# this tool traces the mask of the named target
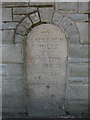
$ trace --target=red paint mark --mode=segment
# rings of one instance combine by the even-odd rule
[[[33,58],[29,55],[31,54],[27,55],[27,66],[31,66],[32,62],[33,64]]]

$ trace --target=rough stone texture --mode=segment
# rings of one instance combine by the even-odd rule
[[[61,21],[63,17],[62,14],[61,16],[59,12],[54,12],[53,19],[52,21],[56,23],[57,24],[59,24]]]
[[[73,58],[83,58],[81,59],[87,58],[88,60],[88,45],[76,45],[78,46],[74,45],[69,45],[69,56]]]
[[[30,17],[32,21],[34,24],[40,21],[40,19],[38,13],[39,12],[36,12],[32,14],[31,13]]]
[[[87,93],[88,87],[88,60],[88,48],[87,43],[89,43],[88,38],[88,25],[87,4],[82,3],[66,2],[55,3],[55,7],[51,0],[51,3],[29,3],[32,1],[28,1],[28,3],[21,3],[23,2],[16,3],[5,3],[3,6],[3,35],[0,34],[3,38],[3,43],[5,44],[3,48],[5,55],[3,52],[4,61],[2,65],[0,65],[0,76],[2,67],[3,91],[3,112],[7,115],[9,112],[9,116],[16,117],[15,115],[19,113],[19,116],[26,113],[30,115],[29,116],[33,117],[37,116],[41,117],[42,116],[56,116],[65,115],[65,110],[72,115],[75,114],[77,117],[77,114],[86,113],[88,112],[88,91]],[[40,27],[41,22],[48,22],[60,28],[60,34],[57,40],[58,33],[56,29],[55,30],[51,28],[49,29],[53,32],[50,33],[49,30],[45,30],[46,27],[43,28],[42,33],[39,33]],[[22,56],[23,52],[21,52],[22,47],[23,46],[19,44],[23,44],[24,50],[28,51],[26,47],[28,45],[30,47],[29,56],[27,56],[27,62],[30,66],[27,65],[27,71],[30,67],[30,71],[28,71],[28,75],[31,80],[27,81],[26,74],[25,64],[26,60],[21,58],[26,56],[24,55]],[[36,25],[39,25],[35,35],[30,36],[30,44],[26,44],[27,42],[26,37],[29,32],[28,28],[32,29],[30,35],[33,30]],[[63,44],[67,46],[68,50],[64,48],[62,43],[63,39],[61,37],[61,31],[64,36],[67,44]],[[2,25],[0,23],[0,29],[2,29]],[[67,51],[67,57],[66,57],[65,50]],[[15,43],[17,45],[12,45],[11,43]],[[64,60],[65,56],[68,61]],[[29,92],[25,91],[29,88]],[[33,40],[32,37],[37,37]],[[54,57],[56,59],[49,59]],[[66,107],[64,104],[66,100]],[[26,98],[26,96],[27,95],[30,97]],[[17,23],[18,27],[16,28]],[[63,69],[67,67],[67,69]],[[67,75],[66,77],[65,72]],[[54,39],[51,38],[54,37]],[[43,56],[43,58],[40,57]],[[1,89],[1,83],[0,86]],[[1,45],[0,48],[1,50]],[[28,105],[28,110],[27,108]]]
[[[68,13],[77,13],[77,2],[56,2],[55,5],[55,9],[61,11],[59,12]]]
[[[25,34],[27,30],[26,27],[24,27],[21,23],[17,28],[16,33],[18,33],[22,35],[26,35]]]
[[[20,35],[21,34],[17,34],[16,33],[14,42],[17,43],[23,43],[24,39],[24,36]]]
[[[26,18],[22,21],[22,23],[26,28],[27,28],[31,27],[32,23],[31,21],[28,17]]]
[[[86,1],[82,2],[79,2],[79,13],[88,13],[89,12],[88,9],[88,2],[84,2]]]
[[[53,8],[40,8],[39,10],[42,23],[43,22],[50,22],[52,18],[53,13],[53,11],[54,13]]]
[[[67,49],[67,41],[66,41],[64,33],[58,28],[54,26],[49,24],[44,24],[46,25],[41,25],[33,29],[28,36],[27,41],[27,64],[28,68],[27,69],[27,81],[30,87],[29,90],[29,101],[33,98],[32,102],[27,103],[30,105],[29,107],[30,111],[29,112],[30,115],[33,116],[33,113],[36,117],[40,111],[43,116],[45,111],[46,115],[47,116],[48,116],[48,112],[51,108],[51,112],[50,117],[52,113],[53,114],[52,116],[58,115],[59,112],[62,111],[65,103],[64,104],[65,94],[65,89],[66,79],[65,81],[66,75],[66,67]],[[51,96],[54,96],[55,100],[54,102]],[[53,109],[53,105],[52,105],[53,103],[55,107]],[[57,107],[61,107],[60,109],[57,109]],[[46,106],[47,112],[45,109]],[[31,111],[35,111],[34,112],[30,112]],[[53,111],[56,110],[57,112]],[[30,92],[33,91],[33,93]],[[31,106],[32,106],[31,109],[30,106]],[[47,107],[50,106],[50,108]],[[50,100],[50,103],[47,102],[49,102]],[[31,99],[30,97],[31,95]],[[47,100],[49,99],[49,101]],[[42,113],[41,111],[42,109]],[[48,99],[47,98],[48,96]],[[58,105],[59,103],[59,106]]]
[[[76,99],[83,100],[87,100],[88,102],[88,84],[69,84],[68,87],[68,95],[67,99],[70,100],[78,100]]]
[[[84,76],[88,77],[88,63],[70,63],[69,68],[70,66],[70,75],[73,76]]]
[[[7,23],[2,23],[2,29],[15,29],[18,23],[19,22],[5,22]]]
[[[17,44],[19,45],[9,44],[5,44],[3,45],[2,46],[2,62],[16,62],[14,63],[18,62],[16,63],[22,63],[23,61],[23,52],[22,45]]]
[[[27,14],[31,12],[33,12],[37,10],[37,8],[31,7],[33,8],[27,7],[21,7],[17,8],[18,7],[14,8],[13,9],[13,14],[19,15],[20,13],[20,15]]]
[[[90,40],[88,38],[88,23],[77,23],[77,26],[79,30],[80,34],[80,41],[82,44],[86,44],[90,43]]]
[[[64,14],[73,20],[77,22],[88,21],[88,14]]]
[[[12,21],[12,9],[10,8],[3,8],[2,11],[2,21]]]
[[[2,33],[2,43],[7,43],[8,44],[13,43],[14,31],[15,30],[3,30]]]
[[[26,15],[13,15],[13,21],[21,21],[25,16]]]

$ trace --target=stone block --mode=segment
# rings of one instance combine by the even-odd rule
[[[28,3],[26,2],[22,2],[24,1],[20,2],[19,1],[17,2],[18,1],[14,2],[15,0],[12,2],[3,2],[2,5],[4,7],[10,7],[23,6],[28,6]]]
[[[21,34],[16,34],[15,37],[14,42],[17,43],[23,43],[24,39],[24,36],[20,35]]]
[[[54,12],[53,19],[52,21],[57,24],[59,24],[63,17],[63,15],[62,15],[58,12]]]
[[[12,9],[10,8],[2,8],[2,21],[12,21]]]
[[[2,29],[15,29],[18,23],[19,22],[4,22],[6,23],[2,23]]]
[[[67,16],[71,19],[77,22],[88,21],[88,14],[64,14]]]
[[[68,88],[68,92],[67,95],[68,93],[67,97],[68,95],[68,100],[87,100],[88,102],[88,84],[69,84],[67,90]]]
[[[13,15],[13,21],[21,21],[25,16],[26,15]]]
[[[19,15],[20,14],[21,15],[28,14],[37,10],[37,8],[33,7],[15,7],[17,8],[13,8],[13,14],[15,15]]]
[[[2,86],[2,93],[3,95],[7,95],[12,96],[12,95],[16,96],[18,93],[18,96],[26,94],[25,93],[25,84],[23,83],[17,83],[19,82],[15,83],[14,82],[12,83],[6,83],[6,81],[3,81]]]
[[[34,24],[40,21],[40,19],[38,13],[39,12],[34,12],[36,13],[30,14],[30,17],[32,21]]]
[[[85,2],[79,2],[79,11],[77,12],[82,13],[89,13],[88,8],[88,2],[84,1]]]
[[[14,76],[23,75],[23,65],[21,64],[17,64],[19,63],[15,64],[16,63],[12,64],[8,63],[10,64],[5,64],[5,62],[2,66],[2,75],[5,76]]]
[[[77,116],[78,115],[79,116],[83,114],[87,116],[88,116],[88,101],[84,100],[68,100],[68,101],[66,105],[66,111],[67,111],[72,115],[76,115]]]
[[[2,33],[2,43],[8,43],[6,44],[13,43],[14,31],[15,30],[3,30]]]
[[[77,13],[77,2],[56,2],[55,5],[55,9],[61,12],[66,13]],[[56,1],[57,1],[58,0],[56,0]]]
[[[30,28],[32,24],[31,20],[27,17],[28,18],[25,18],[22,22],[22,23],[26,28]]]
[[[82,44],[86,44],[90,43],[90,40],[88,40],[88,23],[77,23],[77,25],[80,35],[80,41]]]
[[[2,62],[8,62],[21,63],[23,62],[23,46],[18,44],[19,45],[15,44],[17,45],[13,44],[3,44],[2,47]]]
[[[88,77],[74,76],[76,77],[69,77],[68,81],[70,82],[68,83],[79,83],[88,84]]]
[[[70,76],[84,76],[85,77],[86,76],[87,78],[88,74],[88,63],[71,63],[70,62],[69,67]]]
[[[18,112],[14,110],[17,109],[15,108],[20,109],[24,108],[25,110],[25,105],[24,98],[25,100],[24,96],[20,95],[16,94],[18,95],[3,95],[2,98],[2,107],[3,112],[5,112],[3,109],[8,109],[8,114],[10,112],[9,109],[13,109],[16,113]],[[12,110],[11,114],[13,112]],[[20,110],[20,112],[21,112],[21,111]]]
[[[69,45],[69,57],[74,58],[83,58],[81,59],[87,58],[88,60],[88,45],[75,45],[71,44],[73,45]]]
[[[69,36],[68,34],[68,42],[72,44],[79,44],[80,38],[79,33],[75,33],[75,34]]]
[[[54,12],[53,8],[39,8],[40,16],[42,22],[50,22],[52,20],[53,12]]]
[[[17,33],[22,35],[26,35],[25,34],[27,30],[28,29],[21,24],[17,27],[16,32]]]

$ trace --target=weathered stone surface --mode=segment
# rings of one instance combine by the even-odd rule
[[[53,19],[52,21],[57,24],[59,24],[63,17],[64,16],[59,13],[61,12],[54,12]]]
[[[74,76],[76,77],[70,77],[68,81],[70,82],[68,83],[76,83],[76,81],[79,85],[79,83],[83,83],[84,85],[84,83],[88,84],[88,77]]]
[[[16,62],[14,63],[18,62],[16,63],[22,63],[23,61],[23,49],[22,45],[17,44],[19,45],[9,44],[3,44],[2,47],[2,62]]]
[[[27,30],[28,29],[21,24],[17,27],[16,32],[17,33],[22,35],[26,35],[25,34]]]
[[[5,95],[12,96],[13,95],[17,96],[18,95],[18,96],[23,95],[25,95],[25,90],[24,83],[7,83],[4,81],[3,80],[2,87],[2,94]],[[18,93],[19,94],[17,94],[17,93]]]
[[[81,59],[86,58],[88,59],[88,45],[69,45],[69,57],[76,58],[83,58]]]
[[[16,34],[15,37],[14,42],[17,43],[22,43],[24,40],[24,36],[20,35],[21,34]]]
[[[10,8],[2,8],[2,21],[12,21],[12,9]]]
[[[13,8],[13,14],[19,15],[20,14],[24,15],[22,14],[28,14],[37,10],[37,8],[31,7],[33,8],[27,7],[15,7],[17,8]]]
[[[69,65],[70,71],[70,75],[73,76],[88,76],[88,63],[70,63]]]
[[[84,1],[85,2],[79,2],[79,11],[77,12],[82,13],[88,13],[89,12],[88,9],[88,2]]]
[[[3,95],[2,100],[3,108],[2,110],[4,111],[2,112],[6,112],[6,110],[3,109],[7,109],[8,109],[7,112],[9,113],[10,111],[11,113],[16,112],[16,113],[20,110],[18,109],[25,109],[25,105],[24,98],[25,100],[24,96],[18,95],[10,95],[12,96],[8,95]],[[18,111],[15,111],[16,107],[18,110]],[[12,110],[13,111],[10,110],[11,108]],[[22,112],[21,110],[20,112]]]
[[[57,27],[53,25],[48,24],[45,24],[38,26],[31,31],[27,38],[27,67],[27,80],[29,87],[30,85],[29,91],[29,101],[30,101],[30,99],[33,99],[32,102],[27,103],[30,105],[28,109],[30,109],[29,113],[30,114],[37,116],[40,111],[43,116],[45,115],[47,116],[48,114],[50,117],[52,113],[54,117],[56,115],[57,115],[63,112],[64,103],[65,92],[66,78],[66,70],[67,48],[67,42],[65,36],[65,34]],[[55,101],[54,102],[52,101],[52,97],[49,96],[53,96],[54,94],[55,98],[54,96]],[[51,109],[51,111],[50,116],[49,114],[48,111],[50,111]],[[33,114],[33,112],[31,113],[30,111],[36,111]],[[60,107],[60,109],[56,109],[58,108],[56,107]],[[55,105],[53,107],[52,103],[53,104]],[[48,103],[50,100],[50,104]],[[33,93],[31,92],[32,90],[33,92]],[[50,108],[48,107],[49,105],[50,107]],[[31,106],[32,106],[34,107],[30,107]],[[45,108],[46,105],[46,110]],[[48,96],[48,100],[47,98]],[[62,112],[60,112],[61,110]],[[55,102],[56,101],[58,102]],[[58,105],[59,103],[59,106]],[[55,112],[56,111],[58,112]]]
[[[68,13],[77,13],[77,2],[56,2],[55,5],[55,9],[61,11],[59,12]]]
[[[2,29],[15,29],[18,23],[19,22],[4,22],[6,23],[2,23]]]
[[[80,40],[80,38],[79,33],[76,33],[70,36],[68,36],[68,42],[72,44],[79,44]]]
[[[21,6],[28,6],[28,3],[27,2],[24,2],[22,1],[20,2],[19,1],[17,2],[14,0],[13,2],[10,1],[10,2],[4,2],[2,3],[2,7],[16,7],[16,6],[20,6],[21,7]],[[15,1],[15,2],[14,2]]]
[[[84,100],[68,100],[67,104],[66,105],[66,111],[67,111],[72,115],[79,115],[83,114],[87,116],[88,116],[88,101]]]
[[[80,41],[82,44],[86,44],[90,43],[90,40],[88,38],[88,23],[77,23],[77,26],[79,30],[80,36]]]
[[[40,8],[39,10],[42,23],[43,22],[50,22],[52,20],[52,16],[54,11],[53,8]]]
[[[21,21],[25,16],[26,15],[13,15],[13,21]]]
[[[22,23],[26,28],[27,28],[31,27],[32,23],[31,21],[28,17],[26,18],[22,21]]]
[[[40,21],[40,19],[38,13],[39,12],[36,12],[32,14],[31,13],[30,17],[32,21],[34,24]]]
[[[23,65],[21,64],[16,63],[18,64],[13,63],[15,64],[8,63],[10,64],[6,63],[7,64],[4,63],[2,67],[2,75],[5,76],[3,75],[8,76],[18,76],[19,74],[19,76],[23,74]]]
[[[66,14],[66,16],[67,16],[73,20],[77,22],[88,21],[88,14]]]
[[[2,33],[2,43],[7,43],[8,44],[13,42],[14,32],[14,30],[3,30]]]
[[[68,100],[87,100],[88,102],[88,84],[69,84],[68,87]]]

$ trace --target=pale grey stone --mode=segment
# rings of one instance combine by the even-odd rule
[[[6,81],[3,81],[2,84],[2,95],[6,95],[10,96],[14,95],[15,96],[19,95],[17,96],[24,95],[25,95],[25,87],[24,83],[17,83],[19,82],[15,83],[14,82],[12,83],[8,82],[10,83],[6,83]],[[18,93],[18,94],[17,95],[17,93]]]
[[[87,78],[88,74],[88,63],[70,63],[69,66],[69,70],[70,76],[84,76],[85,77],[86,76]]]
[[[12,21],[12,9],[10,8],[2,8],[2,21]]]
[[[26,15],[13,15],[13,21],[21,21],[25,16]]]
[[[2,62],[9,62],[22,63],[23,61],[23,46],[18,44],[19,45],[9,44],[3,44],[2,47]]]
[[[69,84],[68,87],[68,100],[73,100],[77,99],[82,100],[80,99],[84,100],[88,100],[88,84]]]
[[[26,18],[22,21],[22,23],[26,28],[27,28],[31,27],[32,23],[31,21],[28,17]]]
[[[3,30],[2,33],[2,43],[7,43],[8,44],[13,42],[14,32],[14,30]]]
[[[15,37],[14,42],[17,43],[23,43],[24,39],[25,39],[24,36],[20,35],[21,34],[16,34]]]
[[[73,99],[75,100],[68,100],[66,106],[66,111],[67,111],[71,114],[77,115],[81,115],[83,112],[87,117],[88,115],[88,101],[84,100],[77,100]]]
[[[73,58],[83,58],[81,59],[87,58],[88,60],[88,45],[69,45],[69,56]]]
[[[39,2],[35,1],[37,2],[33,2],[33,0],[30,0],[30,1],[29,5],[32,6],[37,6],[37,7],[42,6],[46,6],[50,5],[48,6],[54,5],[54,0],[48,0],[50,1],[46,0],[42,1],[44,2],[39,1],[41,2],[37,1]]]
[[[2,29],[15,29],[18,23],[19,22],[4,22],[6,23],[2,23]]]
[[[53,8],[39,8],[40,16],[42,22],[50,22],[52,20],[53,12],[54,12]]]
[[[59,26],[63,28],[65,31],[72,23],[72,21],[67,17],[63,17],[62,21],[61,21]]]
[[[88,9],[88,2],[79,2],[79,11],[77,12],[82,13],[88,13],[89,12]]]
[[[68,42],[74,44],[79,44],[80,40],[80,38],[79,33],[75,33],[77,34],[74,34],[71,36],[68,35]]]
[[[13,64],[11,63],[8,64],[7,62],[6,64],[4,63],[2,67],[2,69],[3,75],[8,76],[14,76],[23,75],[23,65],[22,64],[14,63]]]
[[[55,9],[61,12],[66,13],[77,13],[77,2],[56,2],[55,5]]]
[[[25,34],[27,30],[28,29],[21,24],[17,27],[16,32],[17,33],[18,33],[22,35],[26,35]]]
[[[53,19],[52,21],[57,24],[59,24],[63,17],[63,15],[62,15],[58,12],[54,12]]]
[[[80,41],[82,44],[86,44],[90,43],[90,40],[88,38],[88,23],[77,23],[77,26],[79,30],[80,36]]]
[[[20,15],[28,14],[37,10],[37,8],[33,7],[15,7],[17,8],[13,8],[13,14],[15,15],[16,14],[17,15],[22,14]]]
[[[14,110],[10,112],[12,113],[13,113],[17,107],[17,109],[21,109],[24,108],[25,110],[25,107],[24,96],[20,95],[16,94],[18,95],[6,95],[6,94],[2,96],[2,104],[4,109],[8,109],[8,114],[10,111],[9,110],[9,109],[13,109]],[[14,112],[17,113],[17,112],[18,111]],[[9,89],[10,89],[10,88],[9,87]],[[4,110],[3,111],[4,113]]]
[[[66,14],[66,16],[67,16],[73,20],[79,22],[84,21],[88,21],[88,14]]]
[[[70,83],[73,83],[75,86],[75,82],[76,83],[80,84],[78,83],[84,84],[88,84],[88,77],[74,76],[76,77],[69,77],[69,81],[68,79],[70,85]]]
[[[40,19],[38,13],[39,12],[34,12],[36,13],[30,14],[30,17],[32,21],[34,24],[40,21]]]

